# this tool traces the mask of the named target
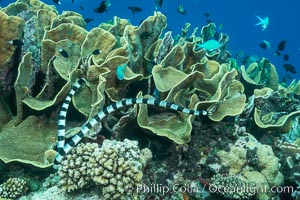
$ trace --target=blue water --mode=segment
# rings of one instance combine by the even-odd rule
[[[266,57],[275,65],[279,75],[282,76],[287,75],[281,64],[289,63],[295,66],[297,74],[291,74],[294,79],[300,79],[300,30],[299,26],[300,12],[300,0],[281,1],[277,0],[215,0],[164,0],[163,8],[158,9],[168,17],[168,27],[173,30],[173,35],[181,32],[181,29],[187,21],[192,24],[192,28],[197,27],[201,28],[206,22],[207,18],[202,14],[207,13],[211,14],[209,18],[220,28],[220,32],[224,32],[230,36],[228,48],[233,56],[243,51],[245,55],[255,55],[259,57]],[[139,25],[140,21],[153,14],[155,7],[155,0],[111,0],[111,7],[109,7],[107,12],[100,14],[92,12],[94,8],[98,7],[101,1],[97,0],[75,0],[74,4],[69,0],[61,0],[62,4],[56,6],[60,13],[64,10],[71,10],[82,14],[86,18],[94,18],[93,22],[89,23],[87,29],[90,29],[100,23],[111,19],[115,16],[130,19],[131,23],[135,25]],[[287,62],[280,57],[273,55],[278,43],[283,39],[288,40],[285,50],[281,54],[289,54],[290,58]],[[260,26],[254,26],[258,21],[255,15],[262,17],[268,16],[271,20],[266,31],[262,31]],[[271,50],[268,49],[264,50],[258,46],[264,40],[271,42]],[[127,6],[138,6],[144,10],[133,15]],[[186,10],[186,14],[182,15],[177,12],[177,8],[181,3]],[[14,1],[10,0],[0,0],[0,6],[5,6]],[[43,0],[48,4],[54,4],[52,0]]]

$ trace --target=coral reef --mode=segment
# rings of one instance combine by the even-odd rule
[[[15,59],[17,59],[17,54],[19,54],[20,49],[17,45],[13,45],[13,41],[20,40],[23,32],[24,26],[24,21],[20,17],[14,16],[9,16],[4,12],[0,10],[0,22],[1,20],[0,29],[0,85],[0,92],[1,96],[3,95],[7,95],[8,92],[11,92],[14,79],[14,71],[17,65]]]
[[[46,119],[35,117],[37,116],[29,116],[21,123],[17,126],[14,125],[15,119],[12,120],[5,125],[0,132],[0,144],[1,148],[0,155],[0,159],[6,163],[19,162],[23,163],[40,168],[47,168],[53,164],[47,160],[51,160],[51,158],[45,157],[52,154],[45,153],[54,147],[56,140],[56,124],[52,122],[46,122]]]
[[[124,142],[120,142],[105,140],[103,143],[101,148],[95,151],[90,162],[90,165],[93,170],[91,174],[93,181],[102,188],[103,198],[106,199],[119,199],[124,198],[124,195],[130,196],[134,196],[135,191],[137,187],[137,184],[140,184],[143,176],[142,169],[143,167],[140,161],[141,154],[137,145],[137,142],[133,142],[129,140],[124,140]]]
[[[247,182],[247,180],[243,180],[237,176],[228,175],[230,176],[223,176],[219,174],[215,175],[211,179],[210,187],[218,188],[217,193],[229,199],[248,199],[252,197],[256,193],[255,186],[256,185]]]
[[[126,196],[134,196],[137,184],[140,184],[143,176],[142,170],[146,165],[147,163],[152,157],[151,151],[146,149],[138,150],[137,142],[126,139],[122,142],[111,140],[104,140],[103,144],[100,147],[95,143],[80,144],[67,155],[59,167],[58,174],[61,179],[59,183],[61,186],[62,190],[69,192],[86,187],[91,186],[92,183],[96,184],[102,190],[102,199],[120,199]]]
[[[253,90],[256,89],[260,89],[264,87],[266,87],[270,88],[274,90],[277,90],[279,86],[279,81],[277,72],[275,67],[268,59],[264,58],[263,57],[260,61],[251,63],[246,70],[244,65],[241,66],[241,71],[243,83],[249,88],[248,94],[253,94]]]
[[[67,144],[71,152],[65,156],[56,173],[43,185],[36,186],[32,193],[20,199],[40,199],[46,196],[50,199],[78,199],[82,198],[99,199],[120,199],[128,197],[134,199],[256,199],[284,198],[279,194],[257,191],[253,193],[245,191],[213,192],[205,191],[205,185],[216,185],[222,188],[234,188],[246,185],[250,188],[264,187],[268,189],[279,186],[291,185],[295,191],[286,198],[299,197],[300,189],[299,111],[300,81],[293,80],[289,85],[280,84],[275,66],[267,58],[257,59],[243,66],[232,56],[227,48],[229,36],[219,31],[213,22],[195,29],[189,34],[192,24],[186,23],[177,37],[170,31],[166,31],[167,18],[162,12],[156,12],[141,22],[139,26],[131,24],[129,20],[116,17],[88,31],[83,16],[71,11],[58,12],[54,6],[50,6],[39,0],[18,0],[0,10],[0,181],[8,180],[0,185],[0,198],[18,198],[28,190],[27,182],[4,172],[9,169],[13,171],[16,164],[41,182],[50,174],[50,167],[60,147],[56,146],[57,140]],[[203,110],[211,114],[198,117],[168,107],[142,104],[116,109],[108,106],[125,98],[152,98],[193,110]],[[176,189],[191,185],[204,190],[196,192],[138,193],[134,191],[139,184],[151,185],[162,184],[171,188],[176,184]],[[105,111],[106,118],[93,126],[85,121],[94,119],[99,111]],[[65,136],[57,135],[57,125],[58,117],[64,124]],[[83,130],[87,133],[80,138],[81,143],[73,143],[73,136]],[[83,80],[83,84],[74,94],[68,95],[78,80]],[[66,115],[59,115],[59,106],[72,102],[68,109],[63,106],[62,111]],[[36,170],[44,171],[38,175]]]
[[[90,162],[91,156],[98,146],[96,143],[89,143],[85,144],[80,144],[68,154],[62,162],[60,167],[58,171],[58,174],[60,178],[61,179],[59,183],[61,187],[61,189],[70,192],[77,189],[82,188],[91,182],[91,174],[90,170],[91,170],[89,162]]]
[[[0,185],[0,197],[3,198],[12,199],[16,199],[21,196],[25,194],[29,190],[28,185],[26,181],[20,178],[9,178],[9,179]]]
[[[255,104],[256,104],[254,112],[254,119],[257,125],[261,128],[266,129],[269,131],[275,131],[285,133],[290,131],[291,125],[291,119],[300,114],[299,100],[294,98],[289,98],[284,92],[278,91],[278,92],[268,88],[265,88],[261,90],[254,90],[255,100]]]
[[[283,176],[280,171],[280,167],[279,160],[274,154],[271,147],[267,145],[263,145],[258,142],[252,135],[248,134],[241,137],[232,145],[230,145],[230,150],[227,152],[223,150],[217,152],[217,157],[220,162],[215,165],[219,168],[225,167],[228,168],[229,175],[237,176],[240,173],[241,177],[258,188],[262,188],[267,187],[268,189],[275,186],[280,186],[283,182]],[[269,198],[273,195],[262,190],[257,190],[256,197],[258,199],[264,199]],[[214,170],[219,173],[218,169]]]

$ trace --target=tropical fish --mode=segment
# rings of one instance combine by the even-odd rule
[[[288,61],[289,60],[289,56],[290,55],[287,54],[283,55],[283,59],[284,61]]]
[[[97,13],[101,13],[106,12],[108,7],[110,7],[110,5],[111,5],[109,0],[104,0],[101,2],[99,7],[94,9],[93,11]]]
[[[111,6],[111,4],[110,0],[105,0],[105,3],[107,8]]]
[[[220,48],[222,46],[219,41],[212,39],[210,40],[209,40],[201,44],[196,44],[196,46],[195,50],[197,51],[201,49],[204,49],[208,51],[213,51]]]
[[[84,18],[84,21],[87,23],[89,23],[93,21],[95,19],[91,18]]]
[[[295,74],[298,72],[296,71],[294,66],[290,64],[283,64],[284,69],[288,72],[290,72],[294,74]]]
[[[58,0],[52,0],[53,2],[59,5],[62,3]]]
[[[68,58],[69,57],[68,52],[63,49],[64,48],[59,48],[58,51],[64,58]]]
[[[155,10],[158,10],[158,8],[162,8],[163,4],[163,0],[155,0]]]
[[[219,24],[219,29],[220,31],[223,27],[223,24]]]
[[[267,28],[269,24],[269,17],[266,17],[262,18],[256,15],[256,16],[259,21],[256,25],[255,23],[256,26],[261,26],[262,27],[262,31],[265,31]]]
[[[125,77],[124,73],[127,65],[125,62],[125,64],[117,66],[116,71],[116,75],[118,79],[119,80],[123,80]]]
[[[259,44],[260,47],[265,50],[267,47],[266,43],[263,42]]]
[[[101,53],[102,52],[98,49],[95,49],[92,53],[93,55],[97,55]]]
[[[277,51],[273,53],[275,54],[273,55],[277,56],[281,56],[281,53],[278,51]]]
[[[185,13],[186,15],[186,10],[184,8],[182,4],[180,4],[177,9],[177,12],[184,15]]]
[[[287,40],[283,40],[279,42],[277,46],[277,50],[279,51],[283,51],[285,48],[285,46],[288,41]]]
[[[143,11],[142,8],[133,6],[132,7],[128,6],[128,9],[131,10],[133,15],[137,12],[142,12]]]
[[[209,17],[211,15],[207,12],[203,14],[205,17]]]
[[[19,46],[17,47],[24,45],[24,42],[21,40],[15,39],[17,40],[11,40],[7,42],[10,44],[15,46]]]
[[[263,40],[263,42],[258,45],[263,49],[267,49],[265,48],[271,49],[271,46],[269,41]]]

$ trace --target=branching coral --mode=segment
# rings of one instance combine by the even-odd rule
[[[62,185],[62,189],[69,192],[88,186],[94,183],[101,188],[104,199],[121,199],[126,196],[134,196],[136,185],[140,183],[143,175],[142,170],[145,166],[148,160],[152,158],[150,150],[143,149],[141,152],[137,145],[137,142],[128,140],[127,139],[121,142],[110,140],[104,140],[103,144],[100,147],[95,143],[80,144],[68,154],[62,162],[59,168],[58,173],[60,177],[60,184]]]
[[[89,164],[91,157],[92,153],[99,147],[96,143],[90,143],[86,144],[80,144],[69,153],[62,162],[59,168],[58,173],[60,180],[59,184],[61,185],[63,190],[69,192],[82,188],[91,183],[91,176],[90,171],[91,169]]]
[[[243,178],[236,176],[229,175],[227,176],[223,176],[219,174],[217,175],[216,175],[211,178],[210,187],[218,190],[216,190],[218,194],[225,197],[225,198],[232,199],[248,199],[252,197],[256,193],[255,186],[253,183],[249,183],[248,181]]]
[[[0,185],[0,197],[10,199],[15,199],[25,194],[28,190],[28,183],[24,180],[20,178],[9,178],[9,179]]]
[[[124,142],[120,142],[105,140],[101,148],[96,150],[93,154],[90,163],[90,167],[93,169],[91,173],[92,178],[94,182],[102,187],[102,191],[105,199],[118,199],[123,198],[125,194],[129,196],[134,195],[137,185],[141,182],[143,174],[142,171],[143,167],[141,161],[141,154],[136,142],[128,140],[124,140]]]

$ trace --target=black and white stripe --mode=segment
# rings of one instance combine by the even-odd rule
[[[67,96],[66,97],[61,107],[61,108],[58,119],[58,140],[57,147],[59,153],[63,148],[65,144],[65,129],[67,112],[72,98],[73,96],[76,92],[81,86],[84,82],[84,79],[79,79],[73,84],[71,89]]]
[[[75,147],[83,138],[96,124],[100,123],[102,119],[106,117],[109,114],[117,110],[126,106],[128,106],[136,104],[143,104],[159,106],[161,107],[170,109],[188,114],[197,116],[202,115],[207,115],[211,114],[204,110],[192,110],[188,108],[182,107],[178,105],[172,103],[151,98],[147,99],[148,98],[134,98],[130,99],[124,99],[120,101],[110,105],[106,107],[95,116],[89,120],[83,125],[78,133],[66,144],[62,147],[61,145],[64,144],[64,141],[60,140],[60,148],[58,148],[58,153],[55,159],[53,167],[56,169],[58,168],[58,164],[62,161],[63,157],[71,151],[73,147]],[[64,139],[64,133],[62,138],[59,134],[60,139]],[[63,127],[65,127],[65,123],[64,121]],[[67,114],[63,112],[64,116]]]

